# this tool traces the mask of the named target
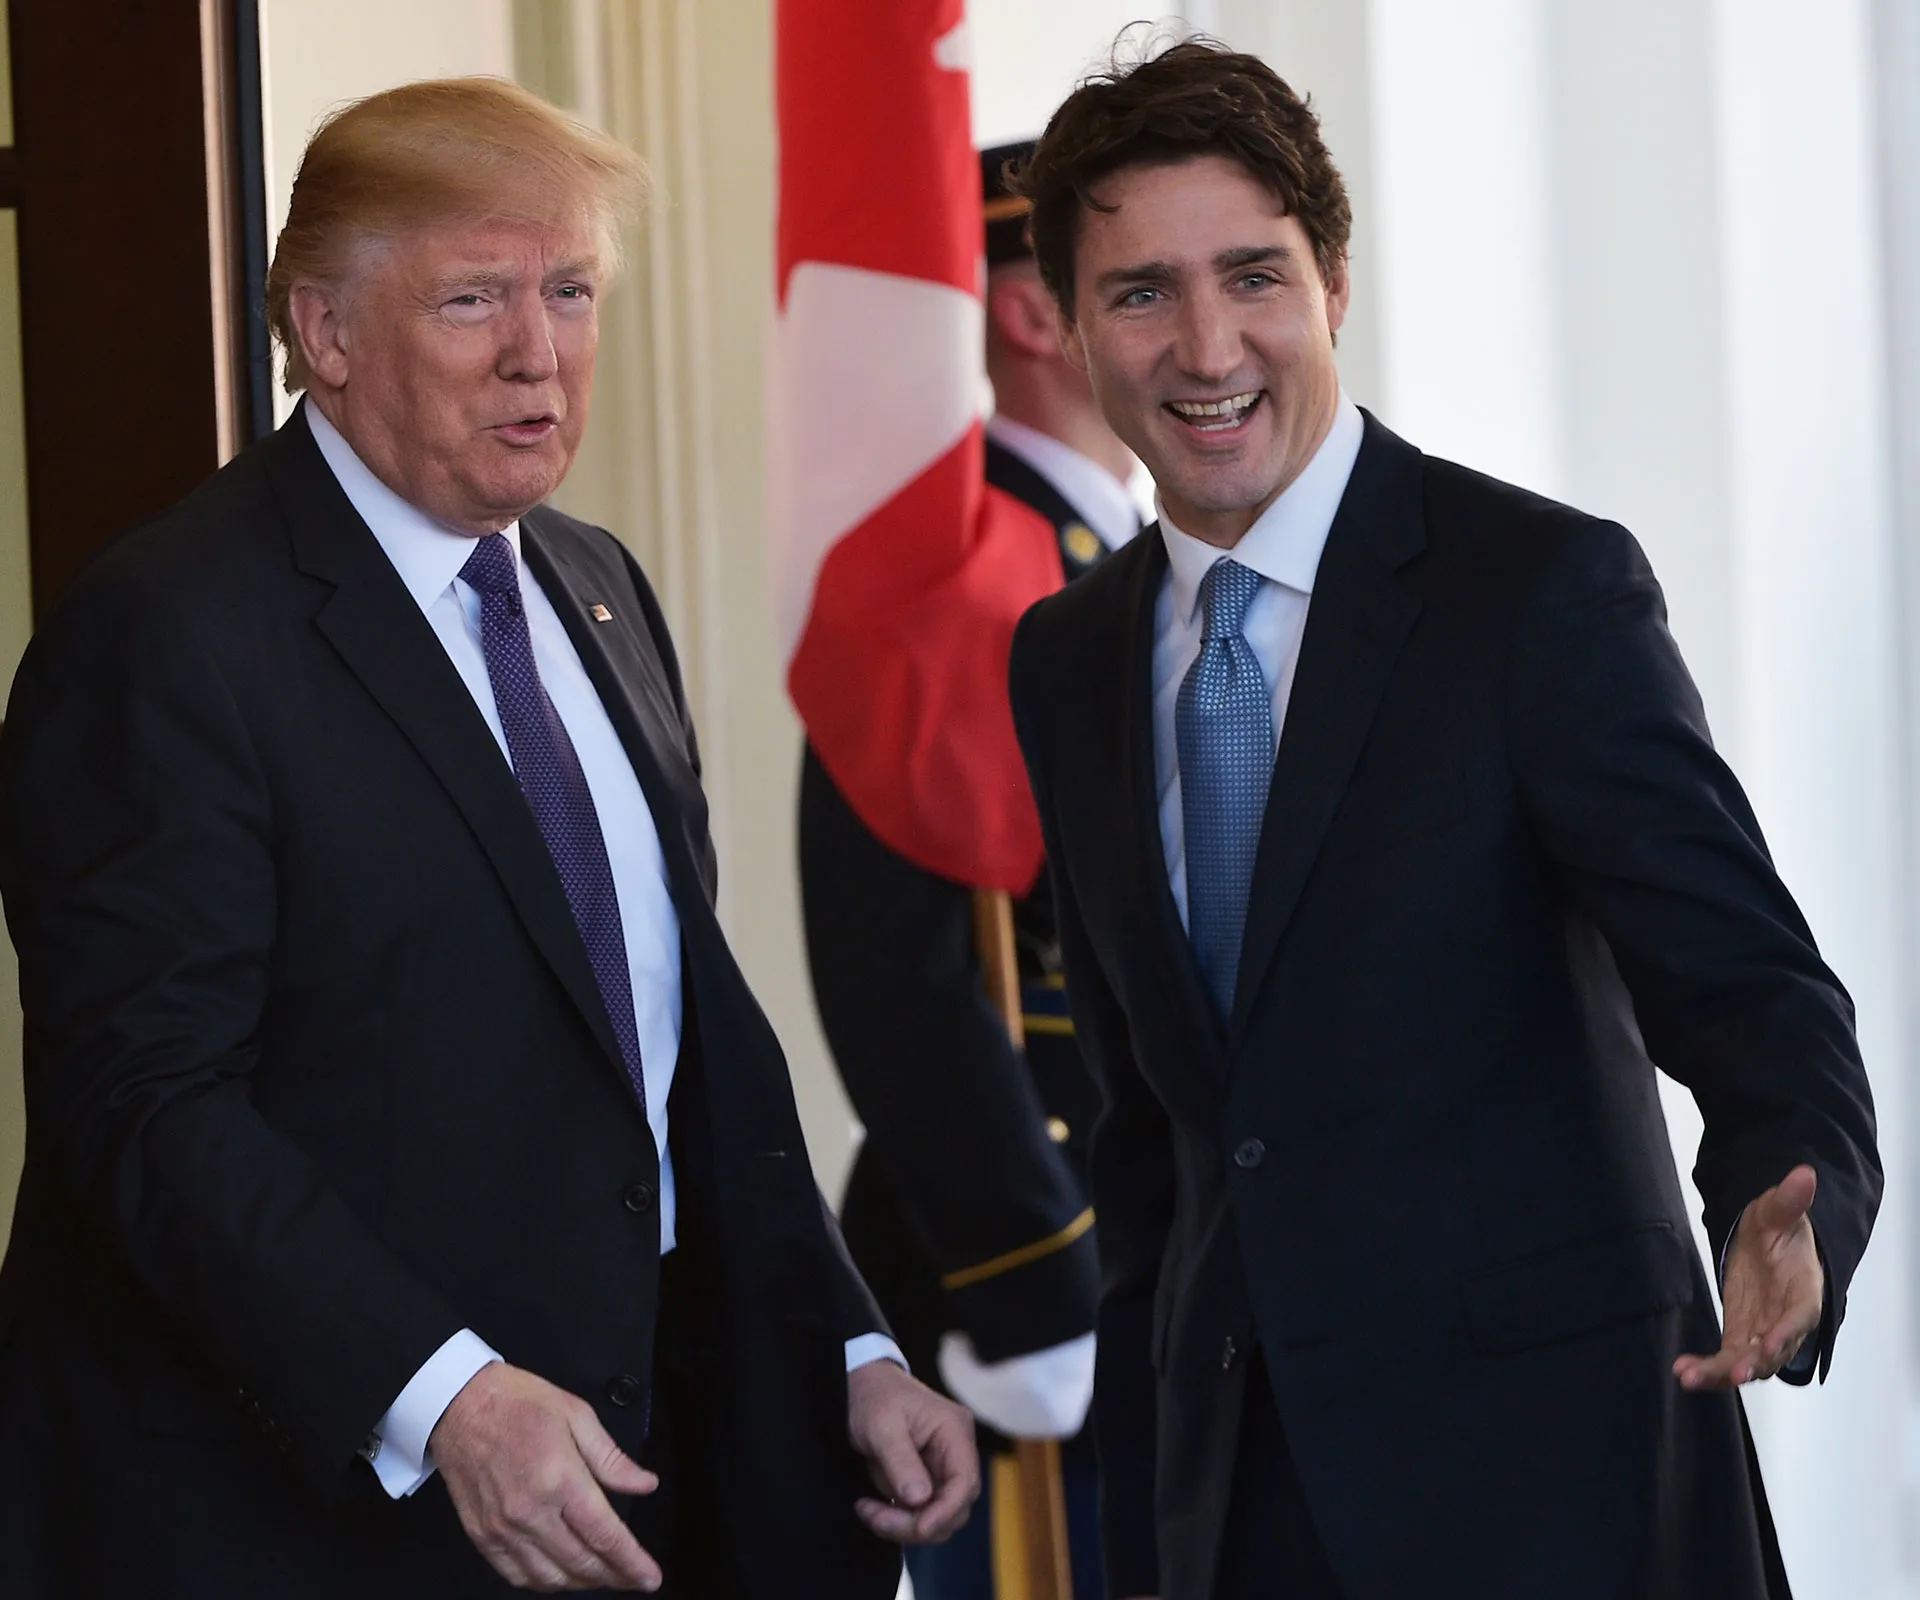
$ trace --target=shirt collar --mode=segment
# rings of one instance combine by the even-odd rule
[[[405,500],[369,470],[338,430],[309,400],[299,408],[319,450],[351,504],[373,534],[417,605],[425,612],[445,593],[475,549],[475,537],[450,529]],[[520,557],[520,528],[517,521],[503,530],[513,547],[517,563]]]
[[[1140,531],[1140,514],[1126,485],[1103,466],[1053,436],[997,413],[986,422],[987,435],[1044,477],[1085,520],[1109,551],[1119,549]]]
[[[1229,556],[1273,582],[1310,596],[1324,547],[1364,437],[1364,419],[1343,389],[1329,433],[1301,473],[1261,515],[1231,550],[1224,550],[1177,529],[1156,497],[1160,531],[1168,553],[1175,616],[1190,623],[1197,606],[1202,579],[1217,560]]]

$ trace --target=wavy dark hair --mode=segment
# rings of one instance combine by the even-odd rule
[[[1008,186],[1032,204],[1027,233],[1044,283],[1070,319],[1073,313],[1075,248],[1085,210],[1106,210],[1090,192],[1101,179],[1128,166],[1172,164],[1211,154],[1231,157],[1268,188],[1308,236],[1322,280],[1330,280],[1345,261],[1352,215],[1343,180],[1322,140],[1316,113],[1263,61],[1204,36],[1193,36],[1133,64],[1122,63],[1118,49],[1108,68],[1085,79],[1052,116],[1030,159],[1008,170]]]

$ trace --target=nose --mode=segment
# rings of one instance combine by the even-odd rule
[[[543,382],[554,377],[558,368],[558,359],[544,297],[536,294],[516,298],[503,324],[498,370],[501,377],[519,382]]]
[[[1240,365],[1242,353],[1241,331],[1232,306],[1220,295],[1204,292],[1186,296],[1181,300],[1175,354],[1184,373],[1200,383],[1223,383]]]

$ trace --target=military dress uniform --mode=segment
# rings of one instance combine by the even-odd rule
[[[841,1214],[846,1240],[917,1376],[937,1384],[939,1342],[949,1330],[965,1332],[983,1363],[1054,1347],[1092,1331],[1097,1311],[1098,1269],[1088,1196],[1086,1140],[1098,1108],[1098,1091],[1073,1039],[1046,875],[1014,908],[1026,1041],[1023,1057],[984,990],[975,950],[972,890],[923,870],[890,850],[860,821],[810,747],[805,756],[800,799],[800,859],[808,949],[816,998],[833,1057],[868,1134],[854,1162]],[[1053,519],[1069,579],[1088,569],[1107,552],[1086,521],[1036,469],[990,439],[987,479]],[[1077,1593],[1098,1595],[1090,1429],[1063,1444]],[[978,1513],[951,1557],[966,1560],[970,1535],[984,1572],[987,1518]],[[983,1457],[1010,1447],[982,1426]]]
[[[809,746],[800,787],[800,862],[808,951],[816,999],[836,1066],[867,1132],[848,1184],[841,1218],[846,1241],[917,1375],[938,1384],[940,1340],[952,1330],[966,1334],[980,1362],[991,1363],[1052,1348],[1093,1332],[1100,1284],[1087,1177],[1087,1142],[1100,1098],[1072,1035],[1047,875],[1014,908],[1026,1038],[1025,1053],[1015,1048],[983,985],[975,948],[972,889],[924,870],[885,846],[858,817]],[[986,479],[1052,523],[1066,579],[1078,577],[1104,558],[1108,546],[1054,478],[1004,440],[1027,431],[999,424],[989,429]],[[989,1596],[990,1495],[951,1545],[909,1556],[921,1600]],[[1091,1430],[1062,1443],[1077,1594],[1101,1595]],[[1003,150],[986,152],[990,262],[1025,252],[1019,228],[992,220]],[[1007,1451],[1009,1443],[982,1425],[982,1456]],[[1112,509],[1099,522],[1114,538]]]

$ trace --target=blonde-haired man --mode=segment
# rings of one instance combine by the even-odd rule
[[[978,1487],[969,1421],[906,1375],[812,1181],[781,1053],[720,933],[698,755],[670,640],[646,578],[612,537],[544,507],[579,447],[591,391],[598,299],[644,179],[636,157],[507,84],[469,79],[393,90],[336,115],[306,152],[269,283],[269,313],[303,404],[286,426],[98,561],[43,629],[19,675],[0,749],[0,887],[22,961],[30,1103],[28,1170],[0,1285],[0,1568],[20,1595],[477,1595],[519,1588],[659,1590],[679,1596],[891,1596],[900,1542],[950,1533]]]

